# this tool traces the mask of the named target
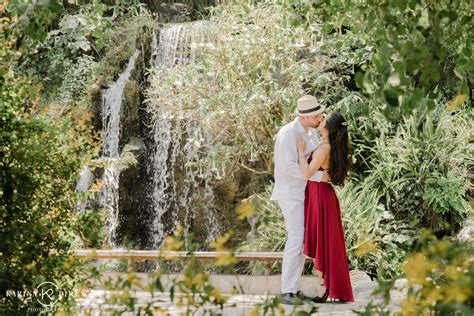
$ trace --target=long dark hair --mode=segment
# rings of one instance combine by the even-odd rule
[[[331,148],[330,156],[329,173],[331,179],[331,183],[335,185],[343,185],[352,166],[351,149],[348,134],[348,124],[341,114],[337,112],[332,112],[326,119],[326,124],[325,126],[329,133],[329,141]]]

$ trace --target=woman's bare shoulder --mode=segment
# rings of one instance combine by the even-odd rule
[[[321,149],[323,151],[327,151],[331,149],[331,147],[329,143],[322,143],[324,144],[320,144],[318,147],[318,149]]]

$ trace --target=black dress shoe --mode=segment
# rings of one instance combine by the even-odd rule
[[[305,295],[303,292],[304,291],[298,291],[296,294],[296,296],[302,300],[305,300],[310,301],[314,298]]]
[[[281,295],[280,293],[280,298],[283,304],[294,305],[302,305],[303,303],[302,299],[297,296],[297,294],[293,293],[282,293]]]

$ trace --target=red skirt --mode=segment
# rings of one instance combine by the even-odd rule
[[[304,250],[305,255],[314,259],[315,268],[323,273],[324,287],[329,288],[329,297],[346,301],[353,302],[354,298],[350,279],[340,207],[338,199],[332,185],[327,183],[308,181],[305,193],[305,227]]]

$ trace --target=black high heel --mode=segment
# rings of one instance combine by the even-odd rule
[[[329,289],[326,289],[326,290],[322,297],[317,296],[312,299],[312,302],[317,303],[325,303],[327,301],[329,294]]]

